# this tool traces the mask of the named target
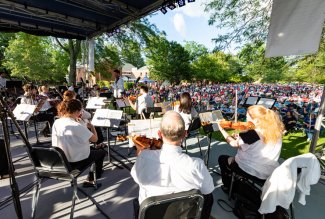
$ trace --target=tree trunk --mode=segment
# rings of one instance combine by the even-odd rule
[[[76,68],[77,60],[81,47],[81,40],[75,40],[69,39],[68,43],[69,49],[68,47],[70,60],[69,78],[69,82],[73,84],[77,83],[76,82]]]

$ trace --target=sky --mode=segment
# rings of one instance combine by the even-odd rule
[[[170,41],[176,41],[184,46],[185,41],[194,41],[201,44],[205,45],[210,51],[214,49],[215,45],[212,39],[216,37],[220,31],[220,30],[213,26],[208,25],[209,14],[203,11],[205,6],[202,4],[208,0],[196,0],[195,2],[191,3],[186,2],[185,6],[171,10],[167,8],[168,12],[164,14],[160,11],[159,11],[152,15],[147,17],[151,23],[155,24],[160,31],[165,31],[167,35],[167,39]]]

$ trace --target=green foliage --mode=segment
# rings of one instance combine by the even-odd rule
[[[272,0],[210,0],[206,5],[206,11],[210,12],[209,24],[214,25],[218,28],[223,28],[230,31],[220,35],[213,39],[216,43],[216,49],[219,50],[230,47],[232,42],[243,46],[245,42],[252,42],[258,40],[264,41],[266,39],[269,23],[272,4]]]
[[[204,45],[196,43],[197,42],[191,41],[187,41],[184,46],[184,48],[190,55],[190,60],[193,61],[197,60],[200,57],[204,55],[208,54],[208,50]]]
[[[133,88],[134,84],[134,82],[124,82],[124,86],[125,90],[129,90],[129,89]]]
[[[4,60],[5,56],[5,54],[4,54],[6,49],[9,45],[9,41],[15,37],[15,34],[11,33],[0,33],[0,46],[1,44],[0,49],[0,65],[2,68],[2,64]]]
[[[249,78],[253,81],[270,82],[275,82],[283,80],[288,67],[286,60],[282,57],[270,58],[265,58],[265,45],[261,42],[255,42],[257,43],[249,44],[245,45],[243,49],[239,52],[238,56],[241,64],[243,67],[243,73]]]
[[[97,84],[100,88],[104,87],[108,87],[109,89],[110,85],[110,82],[105,80],[99,80],[98,79]]]
[[[15,38],[12,38],[9,42],[9,44],[5,51],[5,58],[3,66],[11,70],[13,76],[19,77],[26,76],[33,80],[43,81],[47,80],[52,81],[63,81],[66,73],[67,63],[67,56],[62,56],[60,51],[56,51],[51,45],[51,38],[47,37],[39,37],[22,33],[17,33]]]
[[[191,78],[190,75],[190,54],[179,44],[173,41],[169,43],[164,36],[162,36],[155,40],[153,46],[148,49],[147,53],[148,63],[151,75],[151,78],[158,80],[167,80],[173,83],[174,82],[178,83],[182,80],[186,80]]]
[[[200,56],[197,60],[192,63],[192,68],[196,79],[203,80],[205,79],[210,81],[219,82],[230,82],[234,80],[239,77],[240,69],[238,63],[231,55],[227,55],[220,51],[221,52],[217,52]]]

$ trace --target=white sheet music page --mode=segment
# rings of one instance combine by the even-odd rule
[[[99,110],[98,108],[95,112],[94,117],[93,115],[92,123],[94,126],[105,127],[118,127],[123,114],[123,111],[119,110],[100,109]]]
[[[315,53],[318,51],[320,40],[325,18],[325,0],[273,0],[272,10],[266,49],[266,57],[271,57],[293,55],[301,55]]]
[[[28,121],[33,114],[36,108],[36,105],[24,104],[18,104],[13,111],[13,113],[16,118],[16,120],[23,121]]]
[[[106,97],[90,97],[88,100],[87,104],[86,109],[100,109],[105,105],[104,100],[106,100]]]

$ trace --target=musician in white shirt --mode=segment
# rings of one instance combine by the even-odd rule
[[[202,159],[198,158],[194,158],[182,152],[181,143],[185,136],[185,125],[181,115],[173,111],[168,111],[164,116],[161,123],[160,130],[158,134],[162,138],[164,143],[161,150],[143,150],[137,158],[137,160],[131,171],[131,175],[135,181],[139,186],[139,203],[140,203],[149,197],[163,195],[196,189],[200,190],[204,197],[204,204],[201,217],[203,219],[208,219],[210,214],[213,203],[213,197],[211,193],[214,189],[213,179],[212,178]]]
[[[122,98],[124,91],[124,82],[122,78],[121,79],[121,75],[120,70],[116,69],[113,71],[113,75],[115,79],[115,80],[112,86],[113,90],[113,96],[116,98]]]
[[[131,107],[136,111],[138,115],[145,115],[146,119],[147,118],[150,116],[144,111],[149,107],[154,107],[154,103],[151,96],[149,95],[148,94],[148,87],[143,85],[143,86],[140,87],[140,94],[135,102],[133,102],[129,99],[128,98]]]

